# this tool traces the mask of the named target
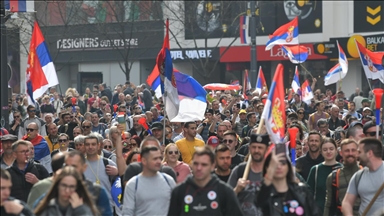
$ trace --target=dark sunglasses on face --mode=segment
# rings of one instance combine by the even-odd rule
[[[179,154],[179,151],[168,151],[168,154],[172,155],[173,154]]]
[[[36,112],[36,110],[30,110],[27,112]]]
[[[81,127],[89,129],[91,126],[83,126]]]
[[[14,118],[20,118],[20,116],[14,116]]]
[[[104,149],[112,149],[112,146],[106,145],[105,144]]]
[[[227,143],[231,144],[235,141],[232,140],[229,140],[225,139],[224,138],[223,143]]]
[[[296,114],[304,114],[304,112],[299,112]]]
[[[27,128],[26,131],[30,132],[34,132],[32,131],[37,130],[32,128]]]
[[[59,144],[61,142],[66,142],[68,140],[66,139],[60,139],[58,140]]]
[[[376,136],[376,132],[366,132],[365,135],[367,135],[372,136],[370,137]],[[382,131],[379,131],[379,137],[382,133]]]

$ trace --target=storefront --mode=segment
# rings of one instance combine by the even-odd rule
[[[278,63],[282,63],[285,69],[284,82],[285,87],[289,88],[291,84],[296,65],[290,62],[288,58],[279,46],[275,46],[270,50],[266,52],[264,44],[256,47],[257,61],[257,67],[261,66],[263,70],[267,83],[271,83],[275,69]],[[221,57],[220,62],[225,63],[226,69],[226,82],[229,83],[230,81],[235,79],[242,80],[242,70],[250,68],[250,46],[235,46],[228,49],[225,47],[220,47],[220,53]],[[315,78],[319,81],[316,87],[325,90],[322,81],[328,70],[329,66],[328,56],[317,53],[315,53],[313,44],[306,43],[301,45],[307,46],[309,53],[308,60],[298,67],[300,75],[300,81],[307,79],[312,83],[312,77],[304,70],[308,70],[312,75]],[[257,80],[251,80],[252,87],[254,86]]]

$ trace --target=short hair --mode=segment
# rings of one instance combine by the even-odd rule
[[[49,123],[46,125],[47,127],[48,128],[52,126],[53,124],[57,129],[57,125],[55,123],[51,122],[52,123]]]
[[[85,155],[81,152],[77,150],[74,150],[72,151],[67,152],[66,156],[65,154],[65,161],[68,157],[72,158],[76,156],[79,156],[80,158],[80,162],[83,164],[87,163],[86,162]]]
[[[290,121],[297,120],[298,120],[298,116],[296,112],[292,112],[288,114],[287,117],[288,118],[292,120]]]
[[[82,127],[85,123],[89,123],[91,127],[92,125],[92,123],[88,120],[84,120],[81,124]],[[85,117],[85,116],[84,115],[84,117]]]
[[[19,145],[24,145],[28,147],[29,143],[28,141],[23,140],[19,140],[15,142],[12,144],[12,151],[15,152]]]
[[[217,154],[219,152],[223,152],[230,151],[230,150],[227,145],[223,144],[220,144],[215,148],[214,153]]]
[[[357,146],[359,144],[353,139],[344,139],[340,144],[340,149],[344,148],[343,147],[343,146],[353,143]]]
[[[97,135],[95,134],[97,133],[90,133],[89,135],[84,138],[84,142],[85,144],[86,140],[91,139],[96,139],[99,145],[99,143],[100,143]]]
[[[320,125],[324,125],[324,124],[328,125],[328,123],[326,119],[324,118],[320,118],[317,122],[317,126],[320,127]]]
[[[324,142],[323,141],[323,138],[321,134],[320,133],[320,132],[312,130],[312,131],[309,132],[307,137],[309,138],[309,136],[314,135],[318,135],[320,138],[320,143]]]
[[[68,139],[66,140],[69,140],[69,136],[65,133],[62,133],[57,136],[59,137],[64,136]]]
[[[184,128],[189,128],[189,125],[192,124],[196,124],[196,122],[192,121],[190,122],[185,122],[184,124]]]
[[[28,111],[32,108],[34,108],[36,107],[32,105],[28,105],[27,107],[27,111]]]
[[[1,168],[1,179],[10,180],[11,180],[11,176],[9,172],[5,169]]]
[[[76,126],[76,128],[75,126],[73,130],[78,129],[80,129],[82,134],[83,132],[83,131],[82,127],[78,126]]]
[[[359,144],[364,144],[364,152],[368,152],[368,151],[372,150],[373,153],[375,157],[380,158],[382,157],[382,153],[383,149],[381,141],[377,140],[379,139],[368,137],[364,138],[359,141]]]
[[[69,112],[66,112],[62,113],[60,117],[63,118],[68,115],[70,116],[71,114]]]
[[[64,163],[65,163],[65,159],[66,153],[59,152],[53,156],[51,161],[51,165],[53,173],[54,173],[63,167]]]
[[[98,143],[102,143],[104,139],[104,137],[100,134],[96,132],[93,132],[93,134],[97,137]]]
[[[257,115],[256,114],[255,112],[251,112],[247,113],[247,116],[246,117],[248,121],[253,115]]]
[[[147,145],[149,146],[145,146],[141,149],[140,156],[142,158],[147,157],[150,152],[153,151],[160,151],[160,148],[158,146],[152,145]]]
[[[141,148],[145,147],[147,142],[149,141],[153,141],[157,143],[159,147],[161,145],[159,141],[159,140],[152,136],[149,136],[147,137],[143,140],[142,141],[140,145],[140,149]]]
[[[234,137],[236,140],[237,136],[237,135],[235,131],[231,130],[232,131],[228,130],[224,132],[223,136],[230,135]]]
[[[363,129],[363,127],[361,125],[357,124],[356,125],[350,128],[348,128],[347,133],[348,137],[346,138],[352,137],[350,136],[354,137],[357,133],[357,129]]]
[[[209,146],[205,145],[204,147],[200,147],[196,149],[194,153],[192,158],[194,158],[196,156],[201,156],[205,155],[209,156],[211,164],[213,164],[215,160],[215,155],[213,151]]]
[[[74,138],[74,142],[75,144],[84,143],[86,136],[82,135],[79,135]]]

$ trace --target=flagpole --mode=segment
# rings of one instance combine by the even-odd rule
[[[163,110],[164,114],[163,121],[163,135],[162,146],[163,144],[165,148],[165,140],[166,132],[165,134],[166,128],[165,130],[166,120],[166,99],[167,93],[168,92],[164,91],[163,98],[164,109]]]
[[[0,101],[1,111],[0,127],[5,127],[3,128],[9,129],[9,114],[8,101],[9,93],[8,82],[8,78],[7,71],[8,73],[7,54],[7,28],[5,24],[7,19],[11,16],[10,15],[6,16],[5,9],[5,1],[1,1],[1,56],[1,73],[0,71],[1,76],[0,87],[1,97]]]

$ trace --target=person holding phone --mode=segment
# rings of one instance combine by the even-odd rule
[[[34,213],[38,216],[59,215],[98,215],[99,213],[90,194],[87,189],[82,180],[81,175],[77,172],[75,168],[71,166],[68,166],[63,168],[60,174],[55,179],[53,184],[51,188],[45,197],[36,208]]]

